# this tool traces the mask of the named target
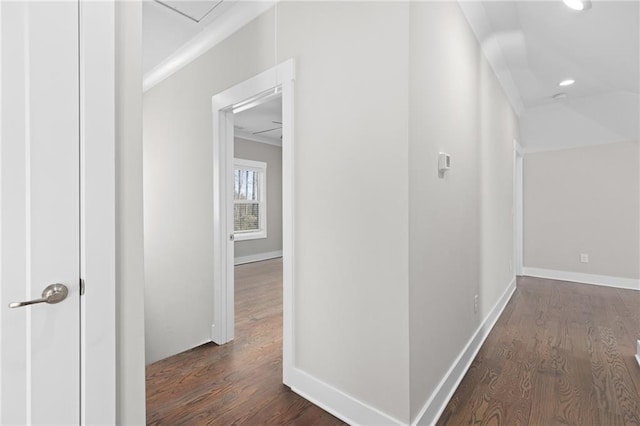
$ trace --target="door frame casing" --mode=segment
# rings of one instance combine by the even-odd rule
[[[277,96],[282,96],[282,187],[283,257],[283,382],[287,385],[294,362],[293,358],[294,336],[293,330],[294,252],[294,99],[295,61],[290,59],[212,97],[213,128],[214,222],[214,283],[213,319],[211,337],[216,344],[223,344],[232,340],[234,333],[234,317],[233,246],[234,242],[231,238],[233,231],[233,194],[231,190],[231,181],[233,170],[233,145],[234,141],[233,114],[269,100]]]
[[[80,331],[81,363],[80,368],[81,424],[116,424],[116,312],[115,207],[115,23],[115,4],[113,0],[101,2],[79,0],[80,106],[80,238],[81,254],[80,277],[85,281],[85,292],[80,301]]]
[[[524,242],[524,182],[523,178],[524,158],[524,150],[515,138],[513,142],[514,148],[514,173],[513,177],[514,185],[514,257],[515,276],[523,276]]]

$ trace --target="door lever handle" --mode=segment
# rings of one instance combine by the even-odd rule
[[[43,290],[41,298],[20,302],[14,302],[9,304],[9,308],[16,308],[36,304],[43,303],[54,304],[58,303],[62,301],[67,297],[68,293],[68,288],[63,284],[56,283],[48,286]]]

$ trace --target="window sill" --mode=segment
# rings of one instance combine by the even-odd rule
[[[234,241],[243,241],[261,239],[266,239],[267,235],[266,230],[262,230],[264,231],[248,232],[238,233],[234,233]]]

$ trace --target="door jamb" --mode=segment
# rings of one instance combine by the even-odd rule
[[[524,151],[521,145],[514,139],[514,217],[514,255],[515,275],[519,276],[523,275],[523,268],[524,230],[524,182],[523,178],[524,162]]]
[[[80,97],[79,102],[80,124],[80,230],[81,252],[80,279],[84,280],[86,287],[85,293],[80,299],[80,396],[80,424],[116,424],[116,313],[115,180],[115,1],[96,2],[88,0],[79,0],[79,77]]]
[[[214,314],[211,338],[216,344],[224,344],[233,339],[234,312],[233,299],[233,242],[232,238],[233,196],[230,190],[231,171],[233,167],[233,114],[265,101],[281,92],[283,108],[282,149],[282,157],[283,207],[282,211],[283,229],[283,383],[288,384],[294,362],[293,355],[294,339],[293,327],[294,257],[294,100],[295,62],[292,58],[226,90],[212,97],[213,131],[214,209],[213,219],[214,223],[214,302]]]

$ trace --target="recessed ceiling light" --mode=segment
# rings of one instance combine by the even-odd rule
[[[569,86],[575,83],[575,80],[571,79],[565,79],[559,83],[559,86],[564,87]]]
[[[552,97],[554,100],[558,100],[567,98],[568,97],[567,93],[565,93],[561,92],[563,93],[558,93],[553,95]]]
[[[581,11],[586,10],[591,8],[591,1],[589,0],[563,0],[566,6],[572,9],[577,11]]]

